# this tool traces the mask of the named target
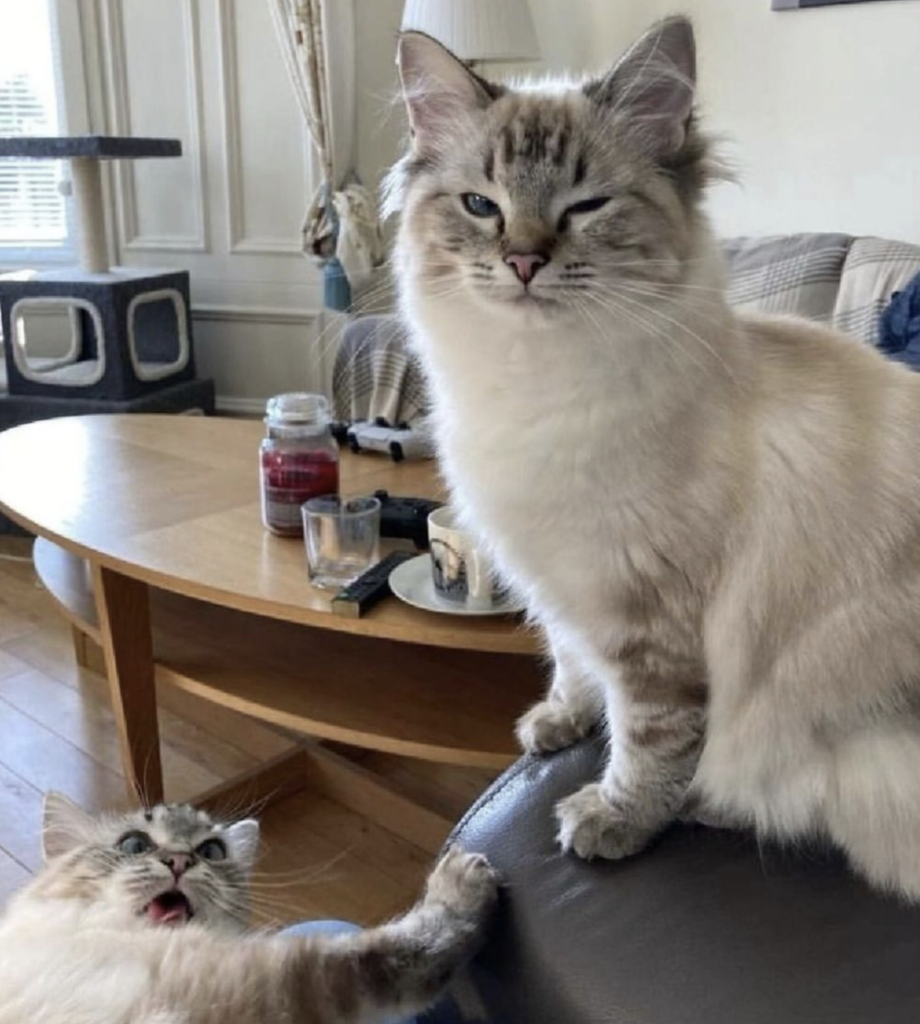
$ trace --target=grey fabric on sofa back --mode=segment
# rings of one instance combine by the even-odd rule
[[[333,401],[335,418],[346,422],[385,420],[393,427],[402,423],[414,424],[425,414],[427,406],[426,388],[422,374],[408,347],[405,328],[397,317],[388,315],[374,315],[355,318],[345,327],[336,357],[333,375]]]
[[[722,244],[728,277],[728,300],[740,310],[801,316],[834,326],[866,344],[877,345],[880,314],[895,291],[903,287],[920,269],[920,247],[891,240],[834,233],[803,233],[781,236],[726,239]],[[336,417],[345,420],[372,420],[379,416],[394,424],[401,422],[416,423],[427,411],[425,388],[421,373],[407,349],[403,328],[393,316],[366,316],[351,321],[344,330],[335,363],[333,390]]]
[[[832,322],[834,327],[868,344],[877,345],[881,315],[894,293],[904,288],[920,270],[920,247],[886,239],[871,237],[858,237],[853,239],[844,264]]]
[[[830,323],[837,297],[842,270],[852,238],[844,234],[801,234],[789,236],[726,239],[722,247],[729,275],[727,296],[730,303],[740,309],[772,314],[792,314]]]
[[[837,233],[793,234],[794,235],[727,239],[722,244],[728,275],[728,300],[742,311],[795,315],[826,323],[868,345],[877,345],[880,318],[893,293],[903,288],[920,269],[920,247],[902,242],[872,237],[857,237]]]

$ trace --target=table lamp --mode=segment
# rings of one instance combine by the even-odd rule
[[[444,44],[458,57],[471,65],[480,62],[506,62],[539,60],[540,53],[531,12],[527,0],[406,0],[401,26],[402,30],[414,30],[426,33]]]

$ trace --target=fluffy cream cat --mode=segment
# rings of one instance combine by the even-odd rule
[[[309,938],[247,932],[247,879],[256,851],[259,825],[251,819],[223,827],[189,806],[161,806],[147,812],[91,818],[60,796],[47,800],[45,842],[47,867],[12,900],[0,921],[0,1024],[350,1024],[390,1021],[429,1006],[476,948],[496,895],[496,881],[484,858],[455,850],[447,854],[429,878],[424,899],[403,917],[387,925],[358,934]]]
[[[522,745],[535,752],[565,747],[603,718],[610,738],[610,760],[602,779],[559,803],[559,842],[583,856],[623,857],[639,850],[692,799],[713,815],[783,838],[819,832],[835,841],[874,885],[920,897],[920,377],[826,328],[800,321],[740,316],[725,304],[720,256],[701,208],[702,190],[714,172],[694,111],[695,54],[691,24],[678,16],[654,26],[603,79],[512,89],[481,80],[431,38],[404,33],[398,54],[412,131],[411,149],[390,177],[390,207],[402,211],[397,253],[401,304],[433,393],[436,437],[454,500],[544,628],[556,667],[548,697],[520,721]]]

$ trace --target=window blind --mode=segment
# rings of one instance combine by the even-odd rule
[[[50,0],[0,0],[0,135],[56,135],[60,131],[57,91],[57,48]],[[62,248],[67,245],[69,232],[63,198],[57,189],[62,170],[58,161],[2,159],[0,163],[0,260],[11,257],[11,250]]]

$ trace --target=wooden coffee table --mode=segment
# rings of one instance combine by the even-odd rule
[[[417,611],[390,597],[359,620],[331,615],[328,593],[313,588],[307,578],[302,541],[275,537],[261,527],[257,459],[261,422],[188,416],[98,416],[43,420],[0,433],[0,510],[36,534],[36,571],[74,627],[78,659],[85,661],[87,642],[101,645],[121,739],[125,772],[131,793],[148,803],[164,799],[154,683],[167,684],[308,737],[445,763],[500,768],[516,757],[512,722],[542,691],[538,641],[517,619],[455,617]],[[381,486],[398,495],[439,496],[433,462],[393,464],[381,456],[342,454],[342,494],[370,493]],[[343,769],[334,755],[312,743],[265,772],[262,781],[246,779],[247,793],[283,792],[305,772]]]

